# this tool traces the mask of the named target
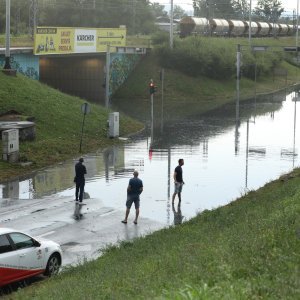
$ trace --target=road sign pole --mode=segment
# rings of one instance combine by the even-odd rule
[[[88,103],[84,103],[81,107],[81,110],[83,114],[83,118],[82,127],[81,134],[80,145],[79,152],[81,153],[82,146],[83,134],[85,119],[86,114],[89,114],[90,112],[90,107]]]
[[[105,90],[105,107],[108,108],[109,106],[109,102],[110,80],[110,46],[108,43],[107,47],[106,58],[106,73]]]
[[[81,135],[80,144],[79,152],[81,153],[82,145],[83,134],[84,126],[85,118],[86,114],[84,113],[82,125]]]

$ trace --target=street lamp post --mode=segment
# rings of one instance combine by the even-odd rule
[[[11,69],[10,60],[10,0],[6,0],[6,43],[5,58],[5,62],[4,69],[9,70]]]

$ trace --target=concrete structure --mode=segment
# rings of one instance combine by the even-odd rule
[[[9,129],[11,130],[6,130],[2,132],[2,149],[3,147],[2,155],[2,159],[9,162],[13,163],[18,161],[19,157],[19,133],[18,129]]]

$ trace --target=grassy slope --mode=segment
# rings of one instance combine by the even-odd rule
[[[31,161],[35,163],[30,167],[23,168],[18,165],[13,165],[0,161],[0,181],[48,165],[79,155],[79,145],[83,116],[81,112],[81,106],[84,101],[75,97],[69,96],[35,81],[30,80],[20,75],[15,78],[4,75],[0,71],[0,114],[13,109],[26,116],[31,116],[35,117],[36,127],[36,140],[33,142],[24,142],[20,143],[20,151],[21,159],[25,161]],[[107,127],[108,111],[99,105],[91,104],[91,114],[87,115],[85,121],[84,136],[82,148],[82,152],[87,152],[110,145],[115,142],[107,138],[106,135]],[[125,135],[141,129],[143,125],[127,117],[121,115],[120,122],[120,135]]]
[[[231,204],[213,211],[206,211],[183,225],[163,230],[131,242],[122,242],[119,247],[111,247],[97,260],[67,271],[55,278],[20,291],[12,297],[16,299],[151,299],[162,296],[168,299],[299,299],[300,293],[300,217],[300,172],[298,169],[290,177],[272,182],[255,192],[251,192]]]
[[[177,118],[179,114],[183,117],[188,117],[192,114],[201,114],[230,102],[235,101],[236,95],[236,80],[233,78],[226,78],[221,81],[210,79],[206,77],[191,77],[171,69],[165,69],[164,110],[167,118],[175,117]],[[149,92],[148,85],[152,77],[158,88],[155,98],[155,103],[160,103],[161,95],[161,84],[159,74],[161,67],[155,54],[151,54],[140,64],[128,79],[125,85],[121,87],[114,97],[113,102],[126,111],[127,106],[122,103],[128,103],[124,99],[129,99],[133,104],[131,106],[132,112],[139,116],[143,116],[148,111],[147,104],[149,101]],[[285,76],[275,76],[273,81],[273,74],[262,78],[258,78],[256,88],[258,93],[268,93],[286,86]],[[254,81],[243,77],[240,83],[240,96],[242,100],[254,97],[254,93],[255,85]],[[297,68],[284,61],[280,67],[288,71],[287,85],[291,85],[300,81],[300,72]],[[267,39],[259,40],[259,42],[264,44],[269,43],[274,46],[278,44],[290,44],[294,41],[290,39],[271,40],[271,42]],[[243,42],[247,44],[246,40],[233,40],[234,43]],[[159,106],[157,109],[159,114]]]

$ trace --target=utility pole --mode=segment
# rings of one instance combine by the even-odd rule
[[[9,70],[11,69],[10,60],[10,0],[6,0],[6,43],[5,58],[5,62],[4,69]]]
[[[171,4],[170,17],[170,49],[173,49],[173,40],[174,36],[173,32],[174,28],[173,23],[174,13],[173,0],[171,0]]]
[[[37,0],[30,0],[29,15],[29,35],[31,36],[32,40],[34,39],[34,35],[37,25],[37,19],[38,5]]]

